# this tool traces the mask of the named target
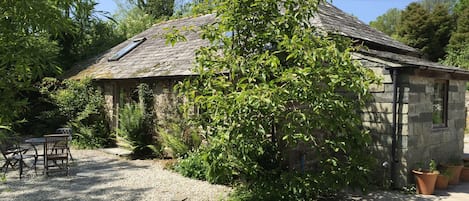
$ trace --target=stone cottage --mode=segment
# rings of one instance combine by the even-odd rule
[[[373,99],[362,112],[363,126],[370,131],[374,141],[373,147],[379,163],[386,164],[381,173],[383,178],[392,179],[397,187],[405,185],[413,180],[409,172],[419,162],[427,162],[433,159],[442,163],[453,157],[461,157],[463,150],[463,139],[465,124],[465,100],[466,82],[469,78],[469,71],[430,62],[420,58],[418,51],[391,38],[327,3],[320,5],[319,11],[311,22],[318,28],[331,34],[337,34],[352,38],[357,43],[368,47],[354,53],[354,58],[373,71],[382,78],[382,83],[371,88]],[[130,97],[133,90],[140,83],[148,83],[154,90],[155,109],[157,117],[164,119],[166,115],[174,111],[176,103],[172,88],[176,82],[188,76],[197,76],[191,70],[195,56],[195,51],[208,43],[200,38],[198,31],[183,31],[187,41],[178,43],[174,46],[166,44],[164,35],[168,32],[168,28],[181,28],[185,26],[199,27],[215,21],[215,15],[209,15],[173,20],[158,24],[122,43],[93,59],[67,72],[66,76],[72,79],[91,77],[103,89],[109,116],[113,123],[114,128],[118,126],[118,109],[122,102],[123,97]]]

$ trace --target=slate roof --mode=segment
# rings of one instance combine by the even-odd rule
[[[86,77],[90,77],[94,79],[118,79],[139,78],[165,76],[178,76],[193,75],[192,69],[196,51],[200,46],[208,45],[208,41],[201,40],[199,36],[198,27],[214,21],[216,16],[210,14],[192,18],[185,18],[167,21],[153,26],[145,31],[125,41],[102,54],[94,58],[76,66],[69,71],[65,73],[64,77],[74,79],[80,79]],[[193,30],[180,32],[186,37],[187,41],[176,43],[174,47],[170,44],[166,44],[165,34],[169,32],[168,28],[180,29],[186,26],[188,27],[193,26]],[[109,58],[134,40],[143,37],[148,39],[117,61],[108,61]]]
[[[365,50],[364,49],[360,51],[353,54],[359,58],[363,58],[373,60],[374,58],[378,58],[388,62],[394,63],[388,67],[393,68],[416,68],[428,70],[434,70],[438,71],[455,73],[465,75],[464,78],[469,80],[469,71],[467,70],[455,67],[446,66],[442,64],[411,56],[393,53],[384,51],[372,50],[371,49]]]
[[[194,65],[196,49],[209,43],[199,38],[200,31],[199,27],[205,24],[213,23],[216,19],[214,14],[208,14],[202,16],[172,20],[157,24],[143,32],[127,40],[98,56],[74,67],[69,71],[64,74],[64,78],[79,79],[86,77],[90,77],[97,80],[104,79],[126,79],[139,78],[160,77],[183,76],[194,75],[191,69]],[[396,52],[400,54],[405,54],[414,55],[419,52],[415,49],[394,40],[388,36],[368,26],[354,17],[346,14],[331,4],[327,3],[319,6],[319,11],[311,22],[316,26],[326,31],[360,40],[374,49]],[[187,40],[186,42],[179,42],[173,47],[169,44],[165,44],[166,38],[163,36],[168,32],[167,28],[172,28],[193,27],[195,31],[187,31],[183,32]],[[107,61],[110,57],[136,39],[144,37],[148,39],[117,61]],[[408,59],[409,63],[434,66],[435,63],[422,61],[416,62],[417,58],[410,56],[400,55],[399,59],[403,60]],[[448,68],[440,65],[438,68]]]
[[[319,9],[317,14],[316,12],[316,17],[311,20],[312,24],[318,27],[322,28],[327,31],[342,35],[365,42],[369,45],[374,44],[388,48],[392,48],[396,50],[405,54],[409,53],[415,55],[419,54],[417,50],[400,42],[393,39],[387,35],[375,29],[364,23],[358,19],[342,11],[333,5],[329,3],[319,4]]]

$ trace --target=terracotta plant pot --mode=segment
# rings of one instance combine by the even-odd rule
[[[436,183],[435,186],[436,189],[446,189],[448,188],[449,178],[449,177],[445,175],[439,174],[437,177]]]
[[[429,195],[433,194],[435,187],[436,181],[438,176],[438,172],[421,171],[413,170],[412,171],[415,177],[417,188],[417,193],[427,195]]]
[[[451,177],[450,175],[449,183],[450,185],[454,185],[459,183],[460,177],[461,172],[463,168],[463,165],[443,165],[447,170],[448,172],[449,170]]]
[[[463,169],[462,169],[460,177],[461,181],[468,182],[469,182],[469,167],[463,167]]]

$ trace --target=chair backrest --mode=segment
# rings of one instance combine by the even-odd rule
[[[67,154],[68,157],[68,147],[69,135],[67,134],[52,134],[50,135],[44,135],[45,141],[45,145],[44,143],[46,154],[45,152],[46,155],[53,154],[57,154],[58,151],[60,151],[60,154]]]
[[[7,155],[14,153],[17,148],[18,148],[17,139],[13,137],[3,137],[5,138],[0,138],[0,151],[4,158],[6,159],[7,157]]]
[[[70,128],[58,128],[57,130],[56,128],[56,133],[61,134],[67,134],[69,135],[68,140],[71,141],[72,139],[73,134],[72,133],[72,129]]]

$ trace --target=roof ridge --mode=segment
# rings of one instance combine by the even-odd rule
[[[152,24],[152,26],[148,28],[151,28],[155,26],[165,25],[166,24],[181,20],[194,19],[194,18],[203,17],[207,16],[214,15],[214,13],[211,13],[207,14],[198,14],[189,16],[185,16],[180,18],[176,18],[167,20],[160,21],[156,23]]]

